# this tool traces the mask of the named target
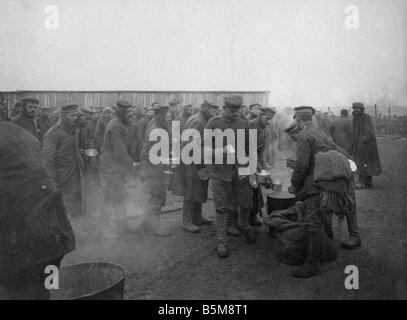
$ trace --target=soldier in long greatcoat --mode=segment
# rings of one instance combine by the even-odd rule
[[[356,186],[358,188],[371,188],[373,185],[373,181],[372,176],[380,175],[382,171],[374,127],[370,116],[364,112],[365,106],[359,102],[352,103],[353,113],[353,129],[352,150],[352,154],[356,162],[358,168],[359,182]]]
[[[51,174],[62,190],[66,207],[70,216],[83,216],[86,212],[86,208],[84,196],[83,173],[83,162],[80,155],[79,146],[79,133],[77,127],[79,115],[79,107],[76,105],[66,105],[61,110],[61,120],[46,133],[43,140],[42,152]]]
[[[129,136],[128,126],[130,118],[130,110],[131,106],[129,102],[122,100],[118,100],[116,107],[116,116],[107,125],[104,137],[103,151],[101,155],[101,169],[102,177],[105,182],[104,191],[104,204],[101,208],[101,220],[107,220],[109,215],[108,210],[113,208],[116,214],[118,233],[131,231],[127,224],[126,203],[128,196],[125,183],[127,178],[134,168],[134,162],[130,155],[129,144],[128,142]]]
[[[181,163],[176,172],[177,185],[180,185],[181,191],[179,194],[183,196],[184,200],[183,205],[183,230],[190,232],[198,232],[201,225],[207,225],[212,224],[211,220],[205,219],[202,215],[202,204],[207,201],[208,193],[208,184],[209,174],[207,177],[199,176],[199,172],[205,172],[206,169],[201,158],[199,163],[184,164],[181,158]],[[199,148],[201,149],[201,157],[204,153],[204,129],[209,119],[212,118],[217,111],[219,107],[214,103],[209,102],[205,100],[201,105],[200,109],[196,114],[189,118],[185,125],[185,130],[192,129],[199,133],[199,140],[195,140],[194,142],[199,144]],[[187,143],[183,143],[184,147]]]

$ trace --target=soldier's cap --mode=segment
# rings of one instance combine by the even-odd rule
[[[69,104],[71,105],[66,105],[61,108],[61,111],[64,113],[79,113],[79,106],[75,104]]]
[[[276,111],[273,107],[269,107],[265,106],[264,107],[260,107],[259,110],[260,110],[260,114],[263,114],[273,116],[276,112]]]
[[[287,134],[291,134],[295,133],[299,131],[299,129],[296,123],[291,124],[287,129],[286,127],[285,131]]]
[[[241,96],[237,95],[229,95],[224,98],[224,103],[225,107],[234,108],[239,108],[242,106],[243,102],[243,100]]]
[[[40,109],[43,110],[51,110],[51,107],[47,106],[44,106]]]
[[[39,104],[39,100],[36,98],[32,96],[23,96],[21,100],[22,102],[27,103],[32,103]]]
[[[80,112],[83,114],[88,115],[93,115],[96,113],[93,110],[88,107],[83,106],[80,108]]]
[[[363,103],[359,102],[355,102],[353,103],[352,104],[352,109],[359,108],[363,110],[365,109],[365,107]]]
[[[116,104],[117,107],[126,108],[126,109],[131,107],[131,105],[128,101],[124,100],[118,100]]]
[[[183,106],[185,107],[184,108],[192,107],[192,104],[187,104]]]
[[[212,102],[205,100],[204,100],[201,105],[203,107],[207,107],[218,108],[220,107],[216,104]]]
[[[156,104],[150,108],[153,110],[154,110],[154,112],[158,114],[167,113],[169,109],[169,106],[164,106],[157,104]]]
[[[255,104],[250,104],[249,107],[249,109],[253,109],[255,107],[261,107],[261,104],[257,103],[253,103]]]
[[[315,113],[315,109],[313,107],[309,106],[301,106],[294,108],[295,114],[301,114],[299,113],[308,114],[314,115]]]

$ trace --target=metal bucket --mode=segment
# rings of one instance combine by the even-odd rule
[[[126,271],[121,267],[117,265],[108,263],[82,263],[84,264],[79,264],[62,267],[59,271],[59,289],[51,290],[51,300],[122,300],[124,295],[124,284],[126,275]]]

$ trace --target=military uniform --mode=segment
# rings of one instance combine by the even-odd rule
[[[142,151],[146,135],[149,125],[152,121],[152,119],[146,116],[138,121],[136,127],[137,147],[137,154],[140,155]]]
[[[176,179],[181,190],[178,193],[184,197],[183,210],[183,224],[184,230],[191,232],[196,232],[200,230],[196,227],[205,224],[211,224],[212,221],[202,218],[202,203],[206,202],[208,195],[208,180],[201,180],[198,175],[199,170],[204,170],[205,167],[201,158],[201,164],[196,164],[192,163],[187,165],[181,162],[180,166],[176,169]],[[204,101],[201,110],[187,120],[184,129],[192,129],[197,130],[200,134],[201,140],[200,142],[201,150],[202,157],[204,153],[204,144],[203,140],[204,136],[204,129],[208,121],[212,116],[209,111],[203,107],[219,108],[215,104]]]
[[[58,265],[64,255],[75,249],[75,238],[67,216],[60,189],[49,172],[48,166],[41,154],[40,142],[25,130],[12,124],[2,121],[0,125],[0,256],[0,299],[49,299],[49,290],[45,289],[44,284],[45,277],[44,270],[47,265]]]
[[[127,192],[125,186],[125,180],[133,166],[133,161],[128,152],[128,132],[127,128],[119,119],[115,118],[108,123],[104,137],[103,152],[101,156],[101,168],[102,176],[106,183],[105,194],[105,203],[113,207],[126,201],[127,197]]]
[[[144,142],[140,158],[140,179],[148,191],[148,195],[147,204],[145,210],[145,218],[142,226],[153,230],[157,235],[164,236],[171,235],[167,231],[162,228],[160,222],[161,208],[166,204],[166,177],[162,164],[154,164],[151,162],[149,153],[151,149],[157,142],[155,141],[149,141],[149,137],[152,131],[159,129],[167,131],[170,137],[169,129],[167,125],[160,122],[155,116],[148,125],[148,129],[146,133]],[[156,106],[154,109],[156,113],[164,114],[168,111],[168,107],[162,106]]]
[[[106,129],[107,125],[111,119],[111,118],[107,116],[102,114],[100,118],[97,121],[91,144],[92,147],[97,149],[101,154],[103,147],[104,140],[104,136]]]
[[[25,115],[24,111],[21,112],[23,113],[21,113],[13,118],[12,118],[11,122],[23,128],[29,132],[36,138],[39,140],[40,136],[40,132],[36,121],[35,118],[31,118]]]
[[[346,151],[335,145],[329,137],[321,130],[313,126],[302,128],[299,133],[297,139],[297,162],[291,178],[291,184],[296,192],[296,199],[303,201],[304,215],[304,221],[307,225],[307,229],[309,237],[309,243],[306,264],[300,268],[294,271],[293,276],[306,277],[316,275],[319,271],[318,267],[321,254],[321,242],[324,238],[322,233],[326,231],[330,237],[332,235],[330,215],[333,213],[340,215],[346,214],[355,215],[355,205],[351,182],[345,181],[345,179],[339,179],[331,181],[323,181],[316,183],[313,178],[314,164],[314,156],[319,152],[325,152],[331,150],[336,150],[348,156]],[[295,109],[297,115],[301,116],[302,112],[311,115],[310,107],[300,107]]]
[[[85,214],[86,208],[84,196],[83,173],[83,164],[79,150],[79,134],[75,127],[71,127],[63,122],[60,122],[54,126],[45,134],[43,142],[43,153],[45,160],[52,175],[62,190],[64,197],[64,201],[69,215],[76,216]]]
[[[371,119],[369,115],[363,112],[362,113],[353,117],[353,129],[352,150],[352,154],[356,162],[358,168],[359,182],[362,186],[372,187],[373,183],[372,176],[380,175],[382,172],[381,164],[377,144],[374,127]],[[353,103],[352,108],[359,108],[364,111],[364,105],[361,103]]]
[[[250,121],[249,126],[250,129],[255,129],[257,132],[257,170],[262,171],[260,170],[266,169],[266,157],[265,153],[266,149],[266,128],[261,122],[261,115],[265,113],[273,116],[275,113],[274,109],[270,108],[260,108],[258,116]],[[261,213],[262,208],[265,206],[262,192],[261,185],[257,183],[257,187],[252,187],[253,197],[252,202],[252,206],[250,214],[250,223],[252,226],[261,225],[257,220],[256,216],[259,211]]]
[[[220,257],[228,256],[226,228],[227,230],[227,214],[233,214],[233,211],[238,211],[240,231],[244,233],[249,242],[253,242],[253,236],[248,225],[248,218],[252,202],[252,192],[248,176],[239,176],[238,171],[239,165],[235,154],[235,164],[227,164],[225,155],[224,154],[223,164],[215,164],[207,165],[212,181],[213,194],[216,211],[216,218],[218,245],[218,253]],[[241,129],[245,130],[246,156],[248,153],[249,140],[248,135],[249,124],[248,120],[242,117],[228,118],[224,113],[223,115],[214,117],[209,120],[205,128],[212,130],[219,129],[223,132],[227,129],[232,129],[235,135],[235,146],[237,146],[237,130]],[[225,106],[232,108],[240,108],[242,104],[242,100],[240,96],[229,96],[225,98]],[[223,147],[226,147],[226,141],[223,141]],[[212,151],[215,147],[213,142]]]

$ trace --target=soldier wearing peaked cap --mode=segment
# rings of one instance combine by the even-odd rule
[[[332,213],[342,216],[344,215],[356,217],[356,208],[353,187],[353,180],[346,178],[337,178],[327,181],[314,181],[315,159],[318,154],[334,150],[344,155],[349,158],[347,152],[336,145],[332,141],[323,131],[314,126],[312,122],[313,108],[308,107],[304,108],[296,108],[295,117],[299,132],[297,139],[297,152],[296,156],[297,160],[291,179],[291,186],[288,190],[296,195],[296,199],[303,202],[304,217],[304,221],[307,225],[307,230],[309,238],[307,257],[304,264],[293,271],[292,276],[303,278],[315,276],[320,273],[319,267],[321,260],[322,249],[327,238],[325,232],[328,236],[332,236],[332,229],[330,217]]]
[[[151,232],[158,236],[169,236],[171,235],[170,231],[164,228],[161,223],[161,208],[166,204],[166,176],[164,172],[164,167],[162,163],[156,164],[150,157],[150,150],[156,143],[156,141],[149,141],[150,134],[157,130],[166,130],[171,142],[171,135],[169,131],[170,123],[166,118],[169,108],[168,106],[162,106],[158,104],[152,105],[154,112],[154,117],[148,125],[140,157],[140,178],[148,191],[148,197],[147,204],[145,208],[145,212],[144,219],[139,229],[140,231]]]
[[[173,193],[183,196],[184,200],[183,207],[183,230],[189,232],[194,233],[200,231],[200,225],[208,225],[212,223],[212,221],[207,219],[202,216],[202,203],[206,202],[207,198],[208,184],[208,179],[201,179],[199,176],[199,172],[206,172],[204,164],[185,164],[181,162],[180,166],[177,169],[175,175],[175,186],[173,189]],[[205,100],[201,105],[200,110],[195,114],[189,118],[185,125],[185,129],[192,129],[197,130],[200,134],[201,139],[197,142],[201,150],[201,155],[204,155],[204,143],[203,139],[204,135],[204,129],[207,123],[215,114],[219,107],[214,103]]]
[[[40,138],[40,133],[37,122],[35,118],[39,104],[39,100],[30,96],[26,96],[21,99],[22,105],[21,113],[12,118],[11,122],[22,127],[31,133],[35,137],[39,140]]]
[[[258,116],[251,120],[249,124],[250,129],[255,129],[257,132],[257,171],[266,170],[270,167],[266,164],[266,156],[265,152],[266,148],[266,128],[270,122],[273,118],[276,112],[274,108],[268,107],[261,107],[257,110],[259,110]],[[257,214],[260,213],[261,215],[261,211],[264,206],[264,201],[261,189],[261,186],[258,182],[256,187],[252,187],[253,196],[252,201],[252,207],[250,212],[249,221],[250,225],[254,227],[260,226],[261,224],[257,219]]]
[[[352,150],[352,154],[356,162],[358,169],[359,181],[356,187],[359,188],[369,188],[373,187],[373,180],[372,176],[377,176],[381,174],[382,170],[377,144],[374,126],[370,116],[364,112],[365,106],[360,102],[355,102],[352,104],[353,114],[353,127]]]
[[[61,108],[61,121],[49,129],[44,136],[42,151],[51,174],[59,185],[64,195],[64,201],[67,208],[68,214],[72,217],[83,215],[86,211],[84,187],[83,182],[83,162],[80,155],[79,146],[79,134],[77,128],[79,116],[79,109],[78,105],[71,104]]]
[[[101,155],[101,170],[102,176],[106,184],[104,188],[104,204],[101,208],[100,214],[101,222],[107,222],[109,215],[108,210],[114,209],[116,213],[117,232],[129,232],[131,231],[126,222],[127,213],[126,212],[127,191],[125,186],[126,178],[134,168],[133,160],[130,155],[130,150],[128,125],[130,120],[130,110],[131,104],[123,100],[119,100],[116,105],[116,115],[107,125],[104,137],[103,146],[103,151]],[[115,236],[114,231],[109,229],[102,229],[107,237]]]
[[[223,164],[215,164],[207,166],[211,177],[216,213],[217,243],[217,252],[219,257],[224,258],[228,256],[229,252],[227,242],[227,223],[228,215],[238,210],[239,218],[239,231],[244,234],[248,243],[253,243],[255,240],[253,232],[248,223],[252,197],[252,193],[248,176],[239,176],[238,169],[240,166],[235,155],[235,164],[230,164],[226,163],[226,154],[231,152],[229,147],[224,140],[222,152],[224,156]],[[235,136],[234,146],[237,147],[237,130],[241,129],[245,130],[246,134],[245,140],[246,144],[246,154],[248,154],[249,144],[248,132],[249,126],[248,120],[240,116],[240,110],[243,103],[242,97],[237,95],[226,96],[224,100],[223,115],[211,118],[207,123],[205,129],[210,129],[206,133],[213,132],[216,128],[223,132],[228,129],[233,129]],[[214,151],[215,149],[215,141],[211,134],[212,139],[212,146],[204,146]]]
[[[296,115],[305,114],[309,114],[314,115],[315,113],[315,109],[311,106],[301,106],[294,108],[295,114]]]

